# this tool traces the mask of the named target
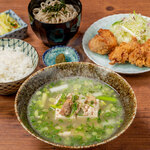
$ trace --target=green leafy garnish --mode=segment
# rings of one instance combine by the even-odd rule
[[[15,23],[10,22],[11,25],[15,28],[17,28],[18,25]]]
[[[95,104],[94,103],[94,101],[91,101],[91,105]]]
[[[89,116],[87,119],[87,122],[91,121],[90,120]]]
[[[61,119],[57,120],[62,123],[65,122]]]
[[[63,105],[66,100],[66,94],[63,93],[61,97],[56,105],[57,106]]]
[[[50,104],[50,109],[54,109],[59,108],[59,110],[62,106],[63,105],[58,105],[60,106],[56,105]]]
[[[71,125],[68,125],[66,128],[69,132],[72,128],[73,130],[73,125],[69,124]]]
[[[60,4],[56,2],[53,7],[52,5],[51,7],[51,5],[46,7],[47,8],[41,10],[44,12],[59,12],[63,7],[65,10],[66,6],[66,5],[62,0]]]
[[[72,109],[70,116],[72,116],[74,114],[78,107],[78,104],[75,102],[74,104],[73,102]]]
[[[76,131],[84,131],[84,127],[86,127],[82,124],[76,128]]]
[[[79,99],[79,96],[77,95],[73,95],[72,98],[73,103],[74,102]]]

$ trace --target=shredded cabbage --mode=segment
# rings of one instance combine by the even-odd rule
[[[0,35],[6,34],[7,33],[20,27],[20,26],[16,20],[11,17],[10,16],[10,15],[5,13],[1,13],[0,16]]]
[[[120,44],[122,42],[129,42],[132,38],[133,36],[137,38],[137,40],[141,43],[143,43],[150,38],[150,21],[149,21],[141,16],[141,14],[137,14],[134,12],[133,14],[129,14],[129,17],[126,17],[121,20],[117,21],[118,22],[113,23],[110,29],[113,33],[117,39],[118,43]]]

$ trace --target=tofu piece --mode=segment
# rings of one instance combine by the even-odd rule
[[[67,117],[60,114],[61,109],[57,108],[56,107],[55,114],[55,120],[60,119],[69,119]],[[70,119],[76,118],[75,117],[75,116],[71,116]]]
[[[85,117],[94,118],[98,117],[99,105],[99,100],[96,99],[96,101],[93,105],[93,107],[87,104],[84,104],[82,108],[84,113],[83,116],[79,116],[81,117]]]

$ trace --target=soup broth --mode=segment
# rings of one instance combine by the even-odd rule
[[[87,78],[79,77],[74,77],[70,78],[65,78],[65,79],[49,83],[38,89],[32,97],[29,103],[28,108],[28,118],[30,123],[35,131],[45,139],[52,142],[65,145],[74,146],[88,145],[97,143],[102,141],[111,137],[121,125],[123,121],[124,111],[122,106],[119,100],[119,94],[112,88],[106,84],[100,81]]]

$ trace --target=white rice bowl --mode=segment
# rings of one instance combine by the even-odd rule
[[[24,41],[19,39],[9,38],[3,38],[1,39],[0,40],[0,95],[7,95],[12,94],[16,92],[20,86],[28,76],[32,74],[36,69],[38,65],[39,60],[39,56],[36,50],[33,46],[28,43]]]
[[[33,64],[31,58],[21,51],[21,47],[15,47],[15,49],[11,47],[6,46],[3,50],[3,47],[0,47],[0,83],[5,82],[10,82],[18,80],[23,78],[30,74],[33,70]]]

